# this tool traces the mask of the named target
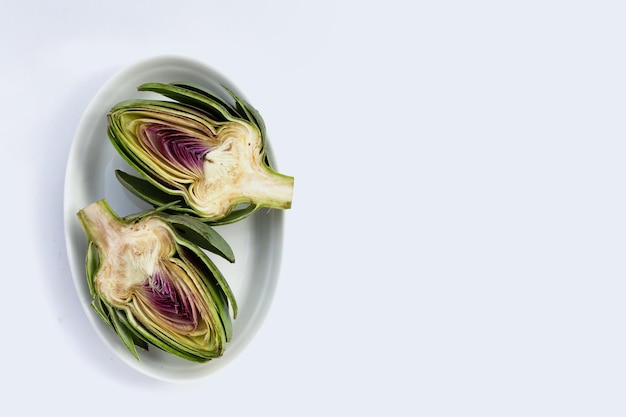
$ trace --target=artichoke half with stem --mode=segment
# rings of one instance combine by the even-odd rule
[[[111,109],[108,116],[109,125],[108,134],[111,141],[120,154],[141,176],[134,176],[120,170],[116,172],[118,180],[129,190],[155,207],[168,206],[168,211],[192,214],[211,224],[225,224],[234,222],[246,217],[262,207],[284,209],[291,208],[294,178],[277,172],[270,165],[266,151],[266,134],[264,122],[258,112],[249,104],[224,86],[224,90],[234,99],[231,103],[200,87],[188,84],[147,83],[138,87],[139,91],[157,93],[167,99],[138,99],[123,101]]]
[[[169,215],[155,209],[123,218],[114,213],[105,199],[90,204],[78,212],[78,217],[89,239],[86,258],[86,274],[93,307],[103,321],[111,326],[132,354],[139,360],[136,346],[147,349],[151,344],[165,351],[194,362],[204,362],[222,356],[232,336],[231,308],[233,320],[237,314],[237,303],[229,285],[203,248],[234,262],[234,257],[228,243],[207,224],[185,215]]]

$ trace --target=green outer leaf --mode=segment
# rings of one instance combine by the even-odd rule
[[[250,204],[242,209],[234,209],[230,213],[221,219],[208,222],[213,225],[222,225],[231,224],[247,217],[258,210],[260,206],[254,204]]]
[[[172,205],[174,203],[185,204],[182,197],[164,192],[159,188],[153,185],[153,183],[145,179],[131,175],[121,170],[116,170],[115,173],[116,177],[121,184],[133,194],[154,206]],[[177,207],[173,206],[169,208],[174,209]]]
[[[266,128],[263,119],[258,111],[251,105],[248,102],[241,98],[228,88],[223,85],[222,86],[231,96],[235,101],[236,107],[243,118],[250,122],[254,124],[258,127],[263,139],[265,139],[266,133]]]
[[[85,264],[86,274],[89,291],[92,297],[96,295],[94,286],[93,281],[95,275],[99,267],[99,261],[98,250],[96,246],[93,241],[89,241],[86,255]]]
[[[112,327],[114,327],[107,309],[98,294],[96,293],[94,285],[94,278],[96,273],[99,268],[99,255],[97,247],[93,241],[89,241],[86,256],[85,266],[86,270],[86,278],[91,296],[92,296],[92,301],[91,305],[94,310],[101,318],[105,323]]]
[[[111,321],[116,332],[123,342],[124,344],[137,360],[140,360],[134,341],[133,333],[128,329],[124,323],[120,321],[119,311],[112,307],[107,305],[109,309],[109,316],[111,317]]]
[[[235,257],[231,247],[225,239],[210,226],[197,218],[186,215],[168,215],[164,217],[168,223],[174,227],[180,236],[192,243],[220,256],[232,263],[235,262]]]
[[[205,90],[199,87],[186,84],[147,83],[138,87],[138,91],[149,91],[157,93],[192,107],[199,109],[221,121],[233,120],[240,117],[233,108],[221,99]]]
[[[150,209],[128,215],[123,218],[130,223],[132,223],[140,220],[141,218],[153,215],[157,215],[165,213],[169,209],[177,207],[178,202],[174,202],[160,206],[157,206]]]
[[[139,331],[132,326],[128,320],[127,316],[127,312],[123,310],[118,310],[118,318],[121,324],[129,331],[132,336],[134,344],[139,347],[143,348],[145,351],[149,350],[149,345],[145,338]]]
[[[109,316],[109,311],[99,296],[95,296],[92,301],[91,305],[94,310],[100,317],[104,322],[114,329],[114,327],[110,317]]]
[[[209,90],[199,85],[195,84],[178,82],[174,82],[169,84],[169,85],[181,88],[198,94],[207,98],[212,101],[216,101],[222,103],[225,108],[229,109],[230,113],[237,117],[241,117],[241,113],[237,113],[237,109],[233,108],[232,104],[221,97],[218,96]]]

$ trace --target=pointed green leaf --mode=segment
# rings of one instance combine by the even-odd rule
[[[115,173],[118,180],[125,188],[138,197],[155,206],[169,205],[173,207],[172,203],[181,202],[184,200],[177,196],[170,194],[164,192],[147,180],[131,175],[120,170],[116,170]]]
[[[93,283],[93,279],[96,272],[99,266],[99,262],[98,251],[93,241],[90,241],[88,245],[85,264],[87,281],[90,293],[92,297],[95,296],[95,292]]]
[[[242,115],[245,115],[245,119],[256,125],[258,127],[262,137],[266,137],[266,127],[263,119],[258,111],[248,102],[237,95],[231,90],[223,85],[221,86],[232,96],[236,103],[237,108]]]
[[[132,332],[121,322],[119,316],[120,312],[113,308],[109,306],[109,315],[114,328],[116,332],[124,344],[134,357],[138,360],[141,360],[136,349]]]
[[[200,109],[213,117],[218,121],[223,121],[230,120],[238,115],[232,113],[232,110],[219,98],[199,88],[194,88],[184,84],[173,84],[151,83],[147,83],[138,87],[138,91],[149,91],[161,94],[184,104]]]
[[[149,347],[148,343],[142,333],[137,330],[137,327],[133,326],[129,321],[126,314],[121,312],[118,314],[118,318],[123,326],[132,334],[133,343],[137,346],[147,351]]]
[[[113,327],[113,323],[112,323],[108,313],[108,308],[105,307],[101,299],[97,296],[93,298],[91,305],[94,310],[103,321],[108,325],[112,327]]]
[[[232,224],[247,217],[258,210],[260,207],[254,204],[250,204],[243,208],[233,210],[227,215],[219,220],[213,221],[207,222],[215,226],[220,225]]]
[[[180,236],[197,245],[228,260],[231,263],[235,261],[235,257],[231,247],[225,239],[210,226],[194,217],[186,215],[168,215],[167,219],[177,230]]]

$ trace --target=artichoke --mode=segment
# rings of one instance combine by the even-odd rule
[[[115,173],[119,181],[132,192],[155,207],[168,206],[168,211],[194,215],[211,224],[224,224],[238,221],[262,207],[286,209],[291,207],[294,178],[272,170],[266,153],[265,140],[266,135],[264,123],[258,112],[249,104],[225,87],[223,87],[233,100],[233,104],[200,87],[187,84],[146,83],[138,87],[139,91],[150,92],[165,96],[168,100],[138,99],[124,101],[112,108],[108,115],[109,126],[108,131],[109,138],[122,157],[139,173],[139,178],[119,170]]]
[[[191,361],[204,362],[221,356],[232,335],[231,308],[233,320],[237,314],[236,300],[225,279],[203,248],[219,254],[233,263],[234,259],[228,244],[207,224],[185,215],[170,215],[154,210],[123,218],[115,214],[105,199],[89,204],[77,213],[89,240],[86,259],[86,274],[93,307],[100,317],[112,327],[132,354],[138,359],[137,346],[147,349],[150,344]]]

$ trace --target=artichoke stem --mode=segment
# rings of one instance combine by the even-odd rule
[[[122,221],[118,216],[114,214],[107,202],[104,199],[99,201],[95,202],[80,210],[77,214],[89,238],[100,247],[107,247],[115,241],[123,225]]]
[[[261,206],[280,209],[287,209],[291,207],[293,195],[294,181],[293,177],[284,175],[271,171],[264,171],[260,176],[258,172],[251,175],[248,181],[244,181],[242,187],[242,194],[249,196],[252,201]]]

